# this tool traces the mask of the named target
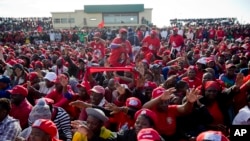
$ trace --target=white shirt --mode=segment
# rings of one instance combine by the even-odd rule
[[[179,35],[183,36],[184,33],[182,29],[179,29],[178,32]]]
[[[49,88],[47,87],[46,86],[45,82],[40,82],[39,85],[40,86],[39,91],[40,93],[47,94],[51,92],[55,87],[55,85]]]
[[[239,110],[239,112],[235,117],[232,124],[235,125],[250,125],[250,108],[247,106],[244,107]]]
[[[192,40],[193,40],[194,36],[194,33],[192,32],[187,32],[186,34],[186,38]]]
[[[163,38],[167,38],[168,32],[165,30],[164,29],[161,33],[161,37]]]

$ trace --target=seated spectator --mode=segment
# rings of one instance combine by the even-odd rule
[[[239,110],[239,112],[235,117],[232,124],[235,125],[250,125],[250,95],[248,95],[247,100],[247,105]]]
[[[0,139],[5,141],[9,140],[10,141],[15,141],[19,133],[21,132],[21,128],[18,120],[13,118],[9,116],[9,114],[11,110],[11,104],[9,100],[5,98],[0,98]]]
[[[24,128],[28,127],[28,118],[30,113],[32,109],[32,105],[30,104],[26,98],[28,94],[28,89],[20,85],[16,85],[13,89],[7,91],[11,94],[11,100],[12,108],[10,112],[10,115],[19,120],[21,125],[22,129],[26,129]]]
[[[51,120],[45,119],[39,119],[35,121],[32,126],[32,130],[30,135],[29,140],[36,141],[36,140],[47,141],[59,141],[61,140],[57,139],[58,131],[56,126]]]
[[[45,99],[42,98],[38,100],[37,103],[32,109],[29,115],[29,120],[28,118],[29,123],[29,127],[23,130],[19,135],[19,137],[21,137],[25,139],[25,140],[29,140],[28,139],[31,133],[32,129],[32,127],[31,127],[34,122],[39,119],[46,119],[51,120],[51,113],[49,105],[47,105]]]
[[[81,123],[81,121],[74,121],[72,122],[73,128],[77,129],[77,132],[74,134],[73,139],[72,141],[79,141],[77,140],[88,141],[86,140],[97,141],[103,139],[107,139],[115,137],[114,136],[114,134],[109,130],[104,127],[104,123],[108,121],[108,117],[105,116],[104,112],[99,109],[91,108],[86,108],[86,112],[88,116],[86,122],[87,123]]]
[[[0,75],[0,98],[10,98],[10,96],[8,92],[6,91],[9,90],[11,89],[10,82],[10,78],[4,75]]]

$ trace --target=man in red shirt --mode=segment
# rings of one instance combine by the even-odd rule
[[[197,68],[194,66],[190,66],[187,71],[187,77],[184,77],[182,80],[188,83],[190,89],[191,88],[197,88],[202,83],[201,78],[200,80],[197,76]]]
[[[11,95],[11,101],[12,107],[10,112],[10,116],[11,116],[19,120],[20,122],[21,128],[24,129],[27,127],[28,127],[28,121],[29,115],[32,109],[32,105],[30,104],[26,98],[28,94],[28,89],[20,85],[16,85],[12,90],[8,90],[8,91]]]
[[[111,53],[109,58],[109,62],[112,67],[125,67],[127,63],[128,59],[132,60],[132,48],[130,43],[127,39],[127,30],[123,28],[122,27],[119,31],[119,37],[116,37],[112,42],[110,46],[111,50]]]
[[[225,33],[222,28],[223,27],[219,27],[216,33],[217,40],[220,42],[221,40],[222,42],[223,37],[224,39]]]
[[[213,26],[212,28],[211,26],[211,29],[209,31],[209,39],[215,40],[213,39],[215,39],[216,31]]]
[[[144,46],[148,47],[151,52],[152,52],[155,56],[157,52],[160,47],[160,40],[157,36],[157,32],[154,30],[153,30],[149,33],[151,34],[147,36],[142,40],[143,46]]]
[[[175,55],[174,56],[174,58],[175,58],[178,52],[179,54],[184,44],[184,40],[182,36],[178,34],[178,28],[174,28],[173,31],[173,35],[170,36],[169,41],[169,45],[171,48],[171,54]]]
[[[92,41],[87,45],[90,46],[93,50],[93,54],[94,58],[96,58],[98,60],[102,59],[104,57],[105,53],[105,41],[99,37],[101,36],[100,32],[95,32],[94,35],[93,39],[95,40],[93,41]]]
[[[46,94],[46,98],[50,98],[50,99],[54,100],[54,102],[53,106],[61,107],[61,108],[65,109],[66,112],[73,118],[77,118],[78,114],[77,116],[76,109],[73,107],[69,106],[69,102],[73,99],[74,93],[72,90],[70,85],[68,85],[69,81],[68,77],[65,75],[64,74],[60,74],[57,78],[58,79],[54,80],[55,85],[55,89],[51,91],[47,96]]]
[[[194,101],[195,102],[196,102],[199,91],[195,89],[193,89],[189,92],[186,93],[186,97],[187,101],[184,104],[180,105],[169,105],[169,100],[171,99],[172,95],[176,90],[175,88],[168,88],[170,89],[156,91],[152,93],[152,100],[149,101],[143,105],[143,108],[147,108],[151,110],[156,113],[158,122],[157,123],[156,127],[161,135],[165,140],[176,140],[175,134],[176,132],[176,118],[179,116],[187,114],[192,111]]]

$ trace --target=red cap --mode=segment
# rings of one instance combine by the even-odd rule
[[[234,64],[230,63],[226,65],[226,69],[228,69],[232,67],[236,67]]]
[[[154,82],[148,81],[144,83],[144,87],[146,88],[148,87],[152,89],[153,89],[157,88],[157,84]]]
[[[98,94],[103,94],[104,95],[105,94],[105,90],[102,86],[98,85],[96,86],[95,86],[91,89],[90,90],[91,92],[100,93]]]
[[[29,73],[29,80],[32,81],[36,78],[38,77],[38,73],[36,72],[33,72]]]
[[[16,62],[18,61],[16,61],[12,59],[6,63],[12,66],[13,66],[18,63]]]
[[[148,109],[143,108],[145,109],[142,109],[136,112],[135,115],[135,119],[136,119],[141,115],[145,115],[149,117],[151,119],[152,119],[155,125],[157,124],[157,117],[155,113],[155,112],[152,111]]]
[[[150,34],[155,35],[157,35],[157,32],[155,30],[151,30]]]
[[[21,59],[17,59],[16,61],[18,64],[22,64],[23,65],[25,63],[24,60]]]
[[[161,139],[160,135],[159,134],[155,129],[151,128],[143,128],[145,129],[141,129],[137,135],[137,140],[140,141],[160,141]]]
[[[155,89],[152,91],[152,99],[156,98],[160,96],[164,93],[165,89],[161,87],[159,87]]]
[[[27,88],[26,88],[21,85],[16,85],[16,86],[11,89],[12,90],[7,90],[10,94],[14,94],[12,95],[18,94],[22,95],[26,97],[28,95],[28,91]]]
[[[122,28],[119,30],[119,34],[123,33],[127,33],[127,30],[124,28]]]
[[[140,100],[138,98],[134,97],[129,97],[131,98],[127,98],[126,103],[126,107],[131,107],[135,108],[140,109],[142,105]]]
[[[228,141],[230,140],[221,133],[223,132],[217,131],[206,131],[201,133],[197,136],[196,141],[199,141],[210,140],[213,141]]]
[[[171,53],[170,50],[166,50],[163,52],[163,56],[171,55],[169,54]]]
[[[80,87],[85,87],[83,88],[87,87],[85,85],[85,81],[82,81],[81,84],[77,84],[78,89]]]
[[[39,119],[35,121],[32,126],[33,128],[37,128],[48,134],[49,134],[52,139],[52,141],[61,141],[58,139],[56,139],[58,131],[56,126],[51,120],[45,119]]]
[[[35,65],[39,65],[39,66],[43,67],[43,63],[41,61],[37,61],[36,60]]]
[[[95,32],[94,35],[96,37],[100,37],[101,35],[101,33],[99,32]]]
[[[218,89],[216,90],[220,90],[220,84],[218,82],[214,81],[206,81],[205,84],[205,89],[212,87]]]

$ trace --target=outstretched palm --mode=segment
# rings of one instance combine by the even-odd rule
[[[187,89],[186,97],[188,102],[192,103],[196,102],[198,98],[199,90],[197,89],[191,89],[189,92]]]

